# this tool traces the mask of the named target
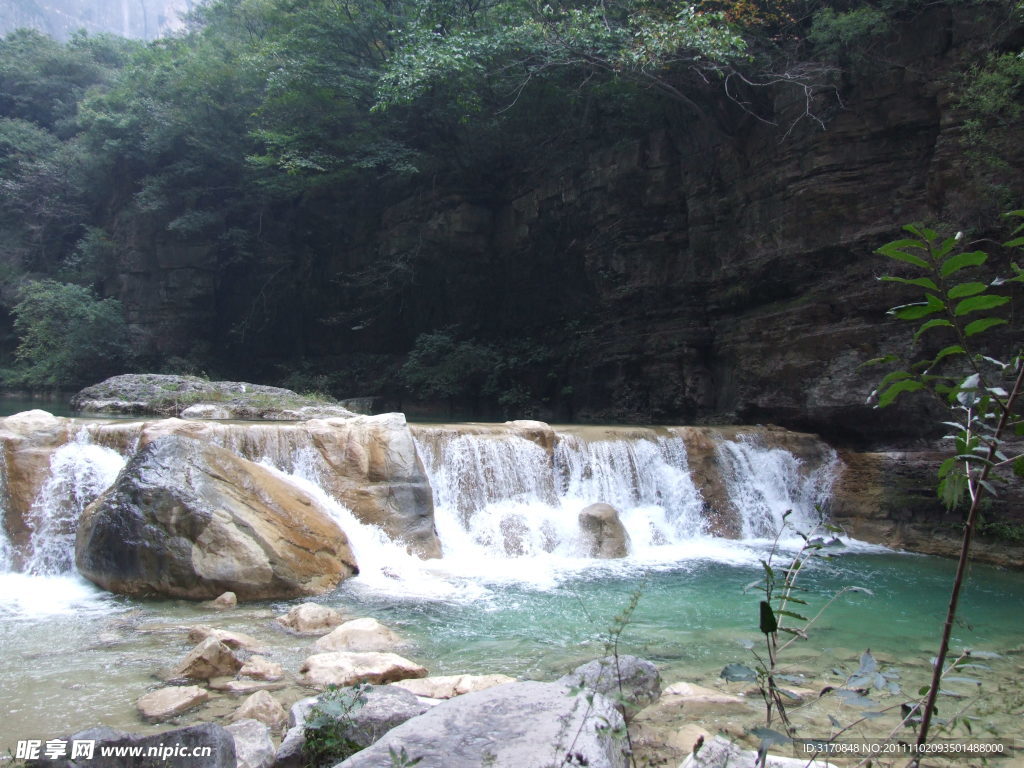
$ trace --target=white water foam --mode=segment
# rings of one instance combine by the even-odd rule
[[[127,461],[112,449],[92,443],[88,431],[84,429],[78,432],[75,439],[57,449],[51,458],[49,473],[28,514],[26,522],[31,531],[29,548],[24,569],[28,574],[51,575],[74,573],[74,541],[78,521],[85,507],[113,483]]]
[[[740,435],[737,439],[721,441],[716,448],[731,502],[740,515],[742,539],[772,538],[783,531],[783,515],[789,510],[788,522],[795,531],[811,531],[818,523],[822,513],[817,512],[828,502],[839,465],[838,455],[833,450],[819,466],[810,467],[790,452],[783,449],[766,447],[755,435]]]

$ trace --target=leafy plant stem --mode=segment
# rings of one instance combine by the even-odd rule
[[[979,475],[973,479],[968,471],[969,492],[971,497],[971,506],[965,523],[959,558],[940,644],[932,675],[931,682],[916,743],[921,746],[926,743],[937,696],[956,615],[970,553],[970,549],[981,501],[985,494],[985,482],[989,474],[997,449],[994,443],[989,445],[986,458]],[[1020,364],[1015,382],[1002,410],[995,434],[997,443],[1010,420],[1010,414],[1024,384],[1024,364]],[[917,768],[919,760],[915,758],[910,763],[911,768]]]

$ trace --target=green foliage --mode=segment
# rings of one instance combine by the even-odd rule
[[[864,6],[847,11],[839,11],[826,6],[815,13],[808,38],[823,55],[844,59],[862,53],[867,45],[882,38],[888,33],[892,19],[879,8]]]
[[[953,448],[938,468],[938,493],[949,508],[969,499],[958,564],[930,684],[921,689],[919,702],[905,706],[904,723],[918,727],[917,745],[926,743],[943,677],[963,659],[945,667],[974,534],[980,527],[980,507],[986,496],[998,496],[997,485],[1004,474],[1017,470],[1024,456],[1016,455],[1011,436],[1024,434],[1024,350],[1015,336],[1003,342],[1002,360],[979,349],[979,337],[1008,323],[1005,316],[989,312],[1007,309],[1014,297],[1015,283],[1024,283],[1024,270],[1011,261],[1009,278],[979,272],[989,261],[988,253],[964,247],[962,233],[947,238],[928,228],[911,225],[905,228],[913,237],[887,243],[878,252],[903,265],[914,277],[890,277],[882,279],[925,289],[925,301],[896,307],[889,313],[900,319],[918,323],[914,341],[944,335],[944,347],[916,353],[912,362],[891,355],[879,360],[901,362],[902,367],[886,375],[873,395],[881,408],[891,404],[905,391],[927,391],[941,398],[948,409],[947,425]],[[1024,247],[1023,223],[1003,247]],[[1006,214],[1012,219],[1024,219],[1024,209]]]
[[[7,384],[35,388],[69,388],[83,386],[124,371],[129,359],[127,329],[119,302],[113,299],[98,299],[86,287],[47,280],[27,283],[22,290],[21,299],[13,308],[14,326],[20,340],[16,353],[19,365],[6,375]]]
[[[364,748],[349,738],[346,729],[351,720],[351,714],[366,704],[365,684],[358,684],[346,689],[331,685],[319,696],[304,724],[305,741],[302,748],[303,768],[320,768],[337,763]]]
[[[403,381],[417,396],[428,398],[433,397],[449,399],[461,396],[477,397],[483,394],[493,394],[495,386],[493,374],[499,359],[497,354],[491,347],[470,341],[457,341],[451,329],[420,334],[401,372]]]

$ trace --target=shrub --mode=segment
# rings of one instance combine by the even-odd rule
[[[33,388],[68,388],[86,385],[124,371],[130,356],[127,329],[120,303],[113,299],[99,299],[87,288],[77,285],[44,280],[27,283],[22,290],[20,301],[13,307],[14,327],[20,340],[15,354],[18,365],[6,374],[8,384]]]

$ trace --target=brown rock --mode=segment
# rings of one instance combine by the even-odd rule
[[[198,643],[209,637],[213,637],[233,649],[246,649],[250,650],[259,647],[259,641],[252,637],[243,633],[233,632],[210,627],[205,625],[196,625],[189,627],[188,640],[192,643]]]
[[[304,603],[294,608],[275,620],[282,626],[295,633],[308,635],[317,634],[324,634],[341,624],[344,620],[342,615],[333,609],[314,603]]]
[[[284,675],[283,667],[277,663],[258,655],[254,655],[247,659],[240,670],[239,675],[266,681],[276,681],[281,679]]]
[[[194,599],[215,597],[230,589],[242,599],[287,598],[326,592],[357,571],[345,534],[314,498],[265,468],[218,447],[173,434],[150,441],[134,455],[114,485],[85,510],[77,532],[76,561],[80,573],[104,588],[126,594],[157,594]]]
[[[618,511],[610,505],[602,503],[588,505],[579,514],[578,519],[581,531],[581,543],[585,556],[606,559],[627,557],[629,547],[629,536],[621,522]]]
[[[169,671],[166,679],[179,679],[183,678],[208,680],[214,677],[229,675],[233,675],[241,668],[242,664],[233,653],[230,648],[213,637],[208,637],[197,645],[185,658]]]
[[[206,690],[198,686],[174,686],[162,688],[140,697],[137,702],[137,708],[144,719],[152,723],[162,722],[198,706],[209,700],[210,696]]]
[[[230,719],[234,721],[246,719],[253,719],[265,724],[273,731],[279,731],[287,724],[288,718],[287,713],[279,702],[265,690],[260,690],[245,699]]]
[[[352,651],[357,652],[390,650],[402,645],[403,641],[397,634],[373,618],[362,618],[345,622],[326,635],[317,640],[313,647],[318,651]]]
[[[228,610],[237,607],[237,597],[235,593],[229,591],[222,594],[210,602],[210,606],[218,610]]]
[[[321,689],[329,685],[347,686],[360,682],[382,684],[409,678],[421,678],[427,675],[426,668],[393,653],[368,652],[364,653],[338,652],[331,652],[311,655],[300,666],[299,684]]]

